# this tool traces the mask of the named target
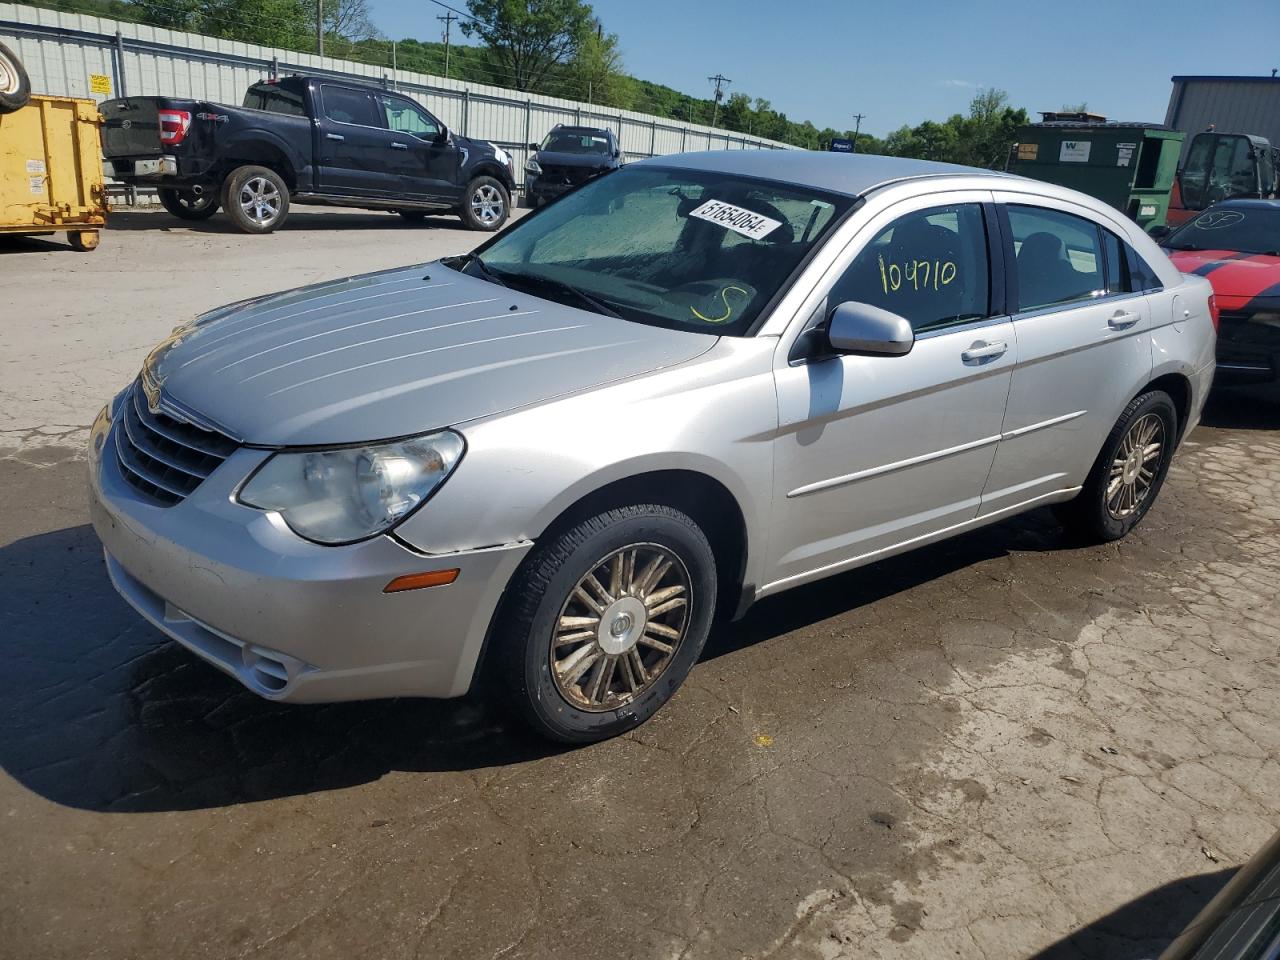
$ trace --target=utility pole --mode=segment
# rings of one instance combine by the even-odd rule
[[[324,57],[324,39],[323,35],[324,31],[323,20],[323,0],[316,0],[316,32],[318,56]]]
[[[856,123],[853,141],[852,152],[857,153],[857,142],[860,129],[861,120],[864,119],[864,115],[860,113],[853,115]]]
[[[730,79],[718,74],[708,78],[709,82],[715,83],[714,97],[713,116],[711,127],[715,128],[718,117],[718,107],[720,102],[723,97],[723,86],[732,82]]]
[[[452,23],[460,18],[451,11],[447,11],[445,15],[435,18],[444,23],[445,67],[444,77],[449,78],[449,73],[450,43]]]

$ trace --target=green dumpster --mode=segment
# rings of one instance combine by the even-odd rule
[[[1045,121],[1020,127],[1017,141],[1010,155],[1009,172],[1075,189],[1111,204],[1146,229],[1165,224],[1184,134],[1156,124],[1107,122],[1095,115],[1079,115],[1043,114]]]

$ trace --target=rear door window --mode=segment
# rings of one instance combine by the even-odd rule
[[[275,84],[262,83],[251,86],[245,96],[243,106],[252,109],[256,109],[279,114],[306,117],[307,113],[305,104],[300,93],[285,89]]]
[[[986,318],[990,313],[990,268],[984,216],[980,204],[960,204],[930,208],[907,214],[880,231],[862,251],[834,285],[828,297],[828,310],[847,300],[868,303],[905,317],[918,333]]]
[[[1091,300],[1105,293],[1104,264],[1099,227],[1090,220],[1056,210],[1022,205],[1009,205],[1006,209],[1012,236],[1013,257],[1018,291],[1017,308],[1021,312]]]
[[[322,88],[322,98],[326,118],[337,122],[376,127],[383,127],[381,111],[376,108],[373,98],[368,92],[324,84]]]

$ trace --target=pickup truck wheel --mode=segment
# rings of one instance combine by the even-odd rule
[[[503,225],[508,217],[510,201],[506,190],[498,180],[487,176],[481,176],[474,179],[468,184],[463,197],[463,205],[459,215],[463,222],[469,229],[494,232]]]
[[[161,188],[157,191],[160,202],[169,213],[181,219],[192,221],[200,221],[208,219],[216,213],[220,205],[217,195],[213,190],[206,188],[200,193],[167,188]]]
[[[276,172],[268,168],[255,165],[245,165],[234,170],[223,185],[222,207],[238,228],[245,232],[259,234],[270,233],[279,227],[287,217],[290,204],[288,187]]]
[[[508,700],[542,736],[568,743],[589,743],[615,736],[643,723],[671,698],[697,662],[710,630],[717,592],[716,564],[712,547],[700,527],[685,513],[661,504],[637,504],[604,511],[540,543],[514,577],[494,625],[496,666],[504,673]]]
[[[30,99],[31,91],[28,75],[17,55],[7,46],[0,42],[0,115],[14,112],[26,105]]]

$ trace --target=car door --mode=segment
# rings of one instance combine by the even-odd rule
[[[1013,328],[1003,309],[1003,284],[990,259],[994,215],[989,192],[960,191],[903,201],[872,218],[826,276],[826,294],[795,346],[783,342],[775,374],[781,424],[775,452],[774,520],[770,535],[768,592],[835,571],[973,520],[999,437],[1016,349]],[[819,329],[836,304],[848,301],[868,303],[908,318],[916,335],[911,351],[904,356],[830,355],[804,349],[805,340],[825,342]]]
[[[319,85],[319,110],[317,115],[319,168],[318,190],[325,193],[371,196],[387,195],[396,179],[390,171],[391,143],[395,138],[385,126],[381,109],[368,89],[325,82]]]
[[[393,188],[401,190],[407,196],[444,202],[456,200],[462,194],[459,181],[460,151],[448,136],[442,137],[443,125],[415,102],[405,97],[389,94],[377,94],[376,98],[384,116],[385,124],[392,135],[390,142],[389,171],[398,181]]]
[[[1151,308],[1142,293],[1125,290],[1119,263],[1109,268],[1104,247],[1112,248],[1111,259],[1119,262],[1122,240],[1091,211],[1067,202],[997,193],[1004,248],[1018,350],[1000,442],[982,500],[982,515],[1014,507],[1083,484],[1105,439],[1128,401],[1151,376]]]

